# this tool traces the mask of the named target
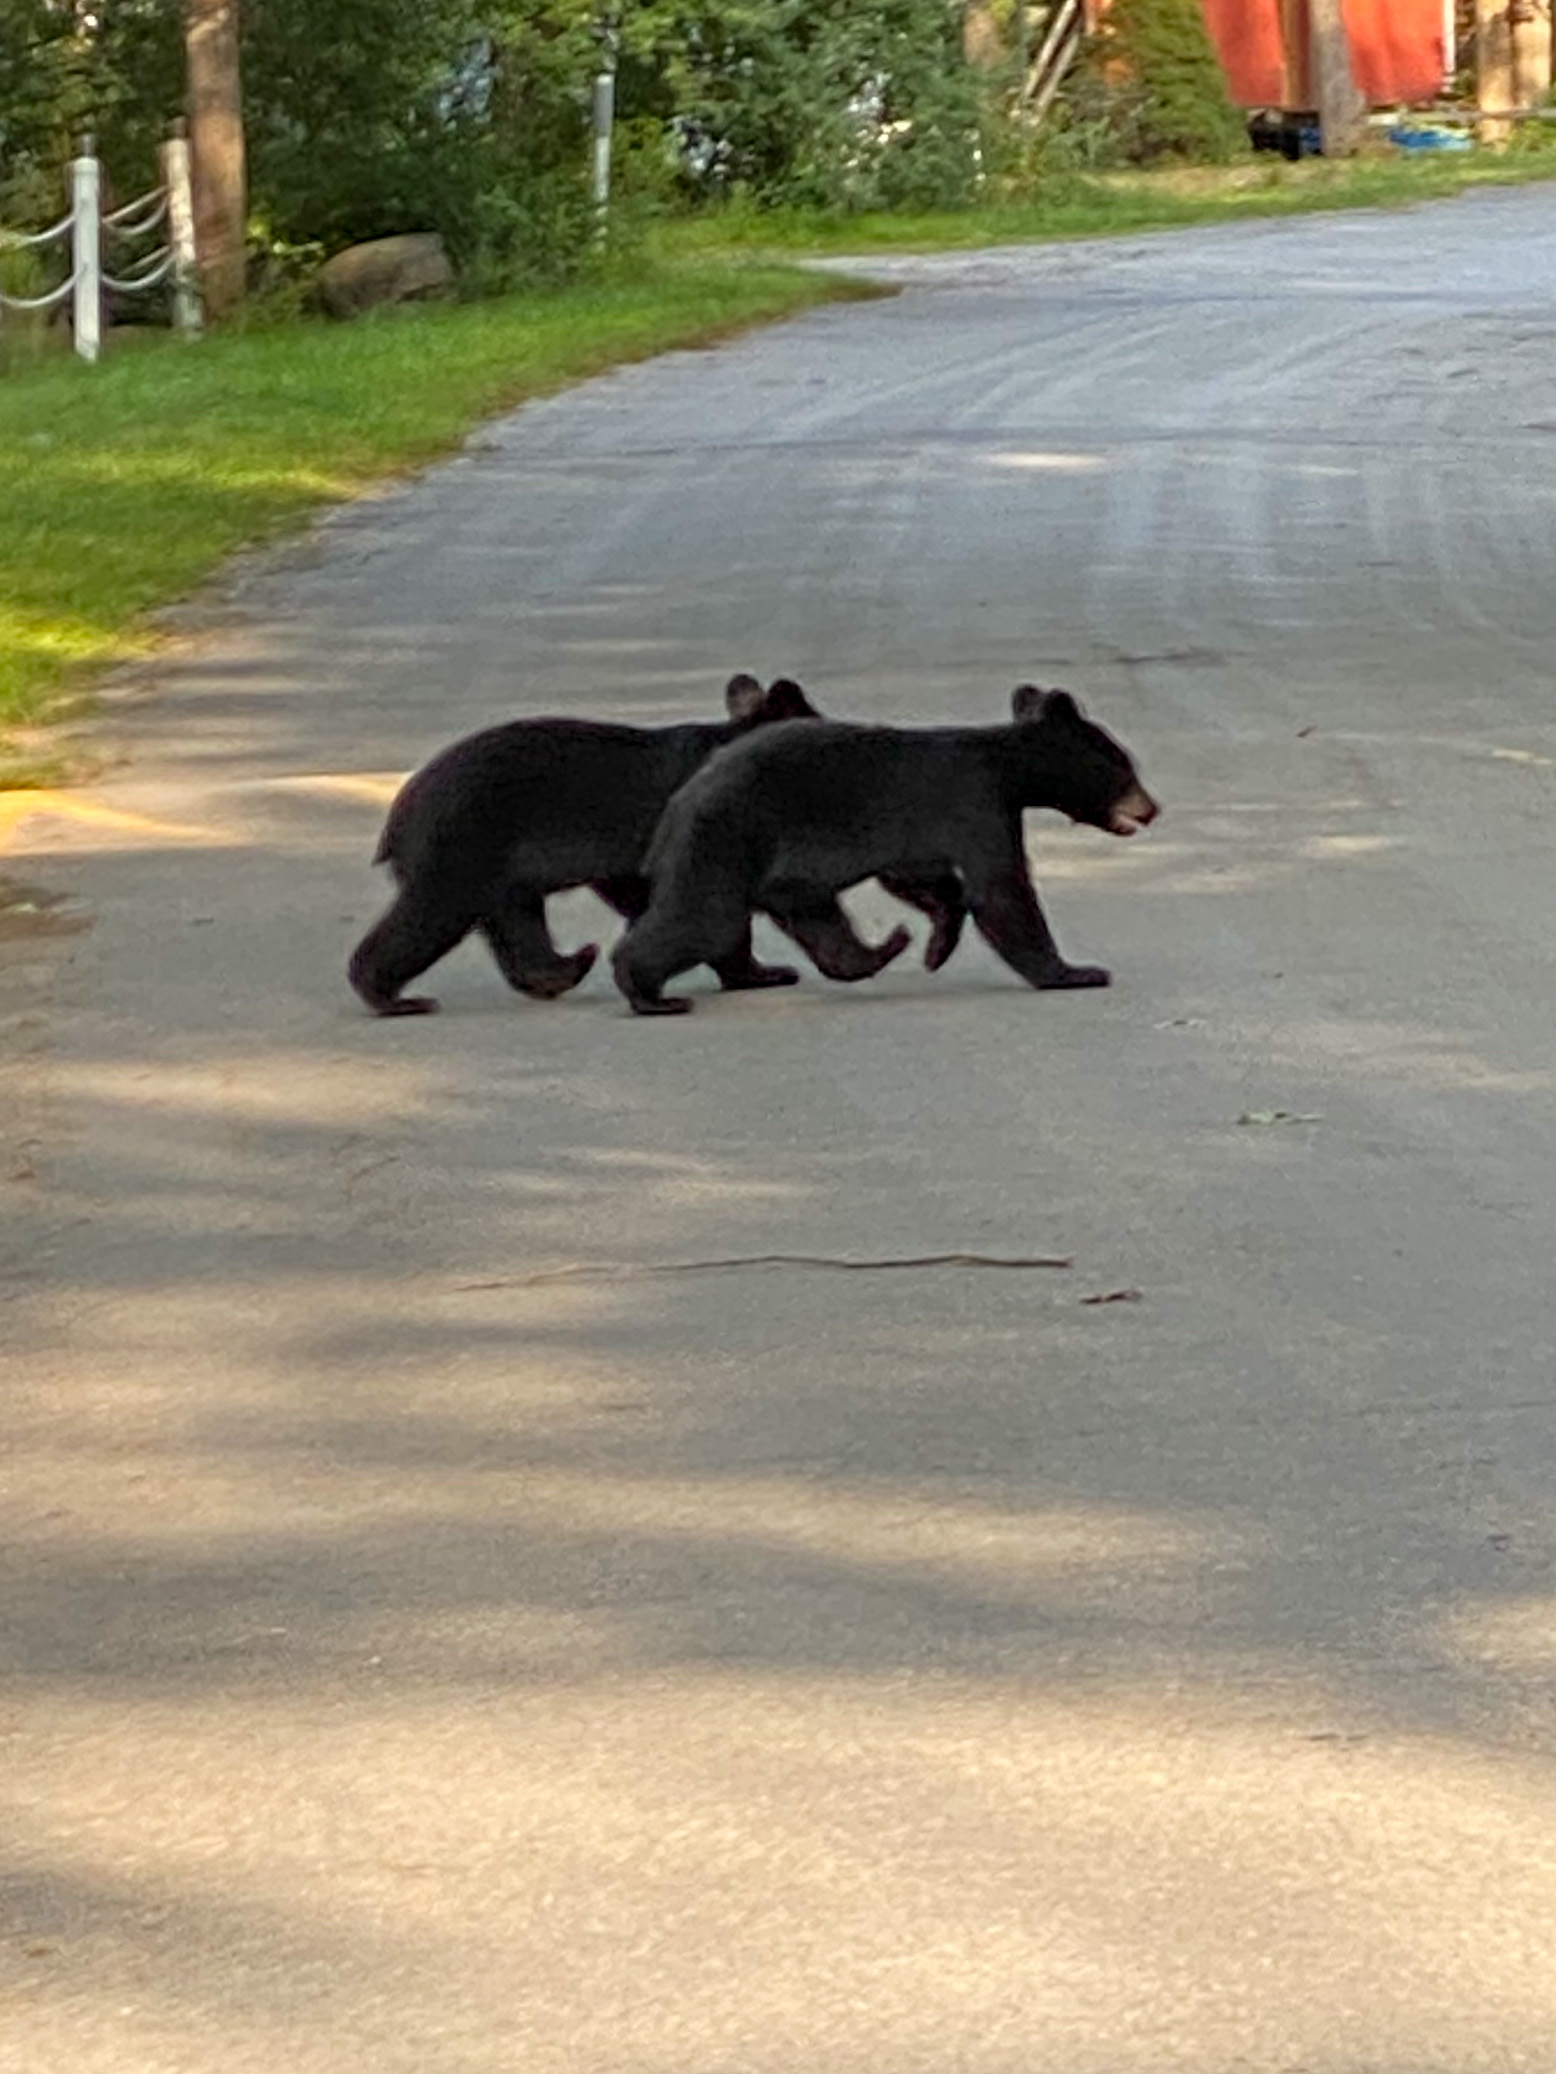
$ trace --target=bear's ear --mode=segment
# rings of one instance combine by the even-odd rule
[[[749,721],[759,712],[766,696],[760,682],[748,673],[738,673],[729,680],[726,689],[726,706],[731,719],[738,721]]]
[[[820,717],[799,684],[787,678],[778,678],[769,686],[762,703],[763,718],[772,721],[794,718]]]
[[[1017,687],[1012,699],[1013,716],[1017,722],[1078,720],[1080,716],[1078,705],[1070,693],[1061,689],[1045,690],[1029,684]]]

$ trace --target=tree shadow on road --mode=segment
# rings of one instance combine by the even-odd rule
[[[198,2054],[204,2066],[511,2065],[491,2039],[520,2037],[525,2068],[1076,2067],[1140,2067],[1248,2063],[1460,2073],[1538,2055],[1556,2014],[1538,1935],[1550,1912],[1551,1443],[1542,1313],[1516,1145],[1533,1089],[1483,1035],[1358,1017],[1261,996],[1231,1041],[1203,1039],[1152,912],[1077,866],[1057,896],[1121,950],[1132,988],[1090,1010],[1035,1000],[976,960],[924,1002],[805,986],[786,1002],[705,1002],[671,1043],[594,989],[550,1011],[511,1002],[472,949],[448,967],[444,1019],[396,1030],[273,977],[278,930],[305,974],[332,973],[354,920],[328,902],[343,838],[332,807],[287,805],[319,834],[286,858],[281,902],[246,892],[247,852],[129,854],[101,893],[99,934],[49,953],[55,1020],[28,1072],[43,1099],[5,1315],[13,1362],[5,1642],[16,1793],[10,1962],[37,2065],[68,2025],[86,2070]],[[777,1252],[870,1259],[950,1250],[1071,1254],[1073,1270],[613,1272]],[[1439,1226],[1458,1126],[1507,1145],[1508,1218]],[[1417,1201],[1398,1201],[1401,1060],[1443,1113],[1444,1172],[1416,1159]],[[1237,912],[1238,888],[1215,890],[1218,836],[1185,827],[1176,910]],[[1329,1133],[1238,1127],[1262,1086],[1304,1110],[1325,1072]],[[1464,1277],[1505,1298],[1497,1344],[1455,1327]],[[128,918],[161,910],[167,933],[127,960]],[[573,1261],[608,1272],[537,1285],[531,1271]],[[1376,1209],[1377,1242],[1356,1255],[1357,1206]]]

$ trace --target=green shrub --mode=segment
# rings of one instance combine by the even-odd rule
[[[663,56],[676,115],[698,143],[685,162],[687,186],[696,193],[748,194],[765,206],[857,211],[881,208],[957,206],[973,199],[980,177],[981,84],[961,60],[957,11],[936,0],[889,0],[866,8],[848,0],[776,0],[764,7],[705,8]]]
[[[0,373],[12,373],[32,364],[50,348],[50,310],[22,311],[0,308]],[[51,265],[34,249],[7,249],[0,243],[0,293],[27,300],[47,292],[60,278],[60,267]]]
[[[1089,45],[1067,102],[1084,123],[1095,124],[1099,116],[1114,138],[1117,157],[1138,164],[1170,159],[1222,163],[1246,149],[1245,119],[1232,100],[1198,0],[1113,0]]]

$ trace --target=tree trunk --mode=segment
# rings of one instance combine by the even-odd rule
[[[1507,143],[1511,127],[1504,115],[1514,104],[1512,29],[1507,0],[1476,0],[1476,23],[1475,40],[1479,141],[1490,146]]]
[[[206,312],[215,321],[239,308],[244,296],[246,257],[246,165],[240,82],[238,0],[184,0],[190,138],[197,251]]]
[[[1003,62],[1004,51],[991,0],[963,0],[962,17],[962,37],[964,58],[969,65],[982,70],[993,70]]]
[[[1511,0],[1509,16],[1513,78],[1512,87],[1515,105],[1525,109],[1543,104],[1549,93],[1552,81],[1552,21],[1549,9],[1538,0]]]
[[[1321,148],[1324,157],[1344,157],[1354,154],[1364,132],[1365,103],[1353,76],[1343,0],[1313,0],[1310,9],[1313,84],[1319,117]]]

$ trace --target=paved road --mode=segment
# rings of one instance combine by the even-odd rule
[[[0,962],[11,1043],[5,1639],[2,2068],[77,2074],[1445,2074],[1556,2068],[1556,1320],[1550,1292],[1556,1201],[1556,703],[1556,201],[1537,189],[1398,214],[1244,226],[1129,243],[880,263],[903,294],[618,374],[490,427],[464,456],[242,580],[198,643],[106,723],[130,757],[71,813],[16,820],[10,871],[82,904],[77,934],[15,919]],[[382,1026],[356,1013],[340,968],[381,894],[366,863],[389,780],[454,733],[519,709],[656,719],[709,712],[734,668],[796,672],[839,715],[992,718],[1021,676],[1072,684],[1135,748],[1166,815],[1134,844],[1034,823],[1032,849],[1066,951],[1114,964],[1110,994],[1035,997],[973,944],[942,974],[718,1001],[678,1024],[634,1022],[601,974],[556,1007],[513,1001],[473,947],[441,970],[442,1018]],[[622,1271],[774,1253],[881,1259],[938,1252],[1073,1256],[1073,1269]],[[570,941],[606,926],[581,895],[557,924]]]

